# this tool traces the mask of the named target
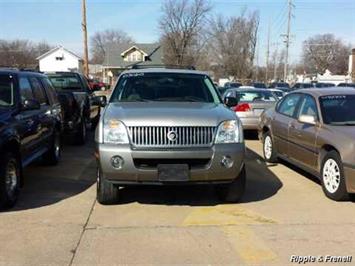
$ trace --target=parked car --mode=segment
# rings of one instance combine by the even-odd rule
[[[287,93],[279,89],[267,89],[278,99],[279,99],[283,98],[286,94]]]
[[[120,76],[96,130],[96,154],[98,161],[97,198],[100,203],[105,204],[116,202],[119,196],[119,186],[142,185],[214,184],[217,192],[223,200],[234,202],[239,200],[244,193],[246,178],[244,159],[245,147],[241,123],[235,114],[224,105],[215,89],[211,80],[206,73],[193,70],[148,68],[125,71]]]
[[[334,83],[324,82],[316,82],[315,84],[314,82],[314,87],[317,88],[324,88],[331,87],[335,87],[335,84]]]
[[[351,193],[355,193],[355,97],[355,90],[336,88],[329,89],[299,90],[286,95],[274,108],[267,111],[262,115],[259,130],[262,141],[265,160],[274,163],[279,157],[296,165],[317,176],[321,181],[324,193],[333,200],[343,200]]]
[[[64,133],[74,138],[74,142],[81,145],[85,144],[87,135],[87,128],[90,127],[95,128],[100,116],[100,98],[93,95],[93,94],[86,79],[82,74],[73,72],[57,72],[53,73],[46,73],[58,93],[60,102],[62,104],[64,116]]]
[[[273,95],[271,91],[267,89],[262,89],[252,88],[243,88],[233,89],[227,90],[224,96],[225,103],[231,102],[235,104],[228,104],[231,108],[237,115],[240,119],[245,130],[257,130],[260,116],[263,112],[269,108],[273,107],[276,103],[278,99]]]
[[[256,88],[261,88],[263,89],[267,88],[266,84],[261,82],[253,82],[249,85]]]
[[[0,69],[0,208],[6,208],[11,207],[16,203],[18,196],[21,184],[23,184],[23,168],[35,160],[43,157],[47,164],[55,165],[59,161],[61,152],[61,140],[62,118],[61,107],[54,89],[46,76],[39,73],[26,71],[20,71],[12,69]]]
[[[341,87],[350,87],[355,88],[355,83],[340,83],[336,86]]]
[[[241,84],[243,83],[235,82],[227,82],[224,84],[224,88],[228,89],[231,88],[238,88],[243,85]]]
[[[270,84],[269,87],[269,88],[280,89],[285,88],[289,89],[290,87],[288,83],[284,82],[274,82]]]
[[[93,91],[106,90],[107,83],[106,85],[104,82],[100,81],[97,79],[87,79],[89,86],[92,92]]]
[[[314,88],[314,85],[311,83],[296,83],[292,86],[291,91],[298,89],[309,88]]]

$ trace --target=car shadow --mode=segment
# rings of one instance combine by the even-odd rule
[[[42,207],[54,204],[79,194],[86,190],[96,182],[96,163],[94,159],[94,145],[92,132],[90,133],[87,144],[83,146],[68,145],[64,143],[63,147],[62,158],[57,166],[45,166],[40,162],[33,163],[24,169],[24,185],[21,189],[19,198],[15,206],[11,209],[7,210],[3,210],[3,212],[12,212]]]
[[[247,140],[256,140],[260,139],[258,137],[258,131],[256,130],[244,130],[244,138]]]
[[[192,186],[132,186],[121,188],[120,193],[120,204],[126,204],[134,202],[145,204],[174,205],[205,206],[212,206],[225,203],[218,198],[212,185],[196,185]],[[259,155],[247,148],[246,155],[246,164],[247,178],[246,191],[241,201],[243,203],[259,201],[265,200],[275,195],[282,186],[282,183],[277,176],[272,173],[269,169],[269,167]]]

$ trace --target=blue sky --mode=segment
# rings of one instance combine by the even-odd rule
[[[81,13],[81,0],[0,0],[0,39],[13,39],[18,38],[39,41],[45,40],[54,45],[62,45],[80,54],[82,50]],[[291,29],[293,36],[290,54],[292,62],[298,61],[302,50],[302,42],[308,37],[315,34],[332,33],[355,47],[355,0],[294,0],[295,6]],[[153,42],[159,38],[158,22],[160,15],[161,0],[87,0],[89,36],[96,31],[107,29],[120,29],[125,31],[138,42]],[[267,28],[270,21],[271,25],[271,43],[279,43],[279,48],[283,46],[280,36],[286,29],[286,20],[287,0],[211,0],[213,7],[212,14],[222,14],[226,16],[239,15],[244,7],[250,11],[259,10],[260,14],[259,47],[259,63],[263,64],[265,60]]]

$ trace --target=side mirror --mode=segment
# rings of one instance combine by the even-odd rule
[[[107,105],[107,100],[106,96],[97,96],[93,98],[93,105],[104,107]]]
[[[298,120],[299,122],[312,125],[316,125],[316,121],[317,121],[315,116],[311,115],[301,115]]]
[[[238,100],[236,98],[232,97],[225,97],[224,102],[227,107],[233,107],[237,105],[238,105]]]
[[[27,99],[29,100],[25,100],[22,104],[21,110],[23,111],[38,110],[40,109],[40,104],[37,100],[33,99]]]

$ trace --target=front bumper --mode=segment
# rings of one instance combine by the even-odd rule
[[[223,183],[230,182],[237,178],[244,165],[245,147],[244,143],[240,144],[220,144],[207,148],[166,149],[162,150],[153,149],[147,150],[133,150],[130,145],[97,144],[97,152],[98,166],[102,173],[103,177],[113,183],[120,184],[165,184],[158,179],[158,171],[156,167],[150,167],[144,168],[137,166],[137,161],[142,160],[153,160],[157,162],[171,160],[182,160],[187,161],[200,160],[209,162],[204,165],[199,165],[194,167],[190,167],[190,175],[187,183]],[[111,158],[115,156],[120,156],[124,161],[122,168],[118,170],[111,165]],[[229,156],[234,162],[230,168],[223,166],[221,162],[224,156]]]

